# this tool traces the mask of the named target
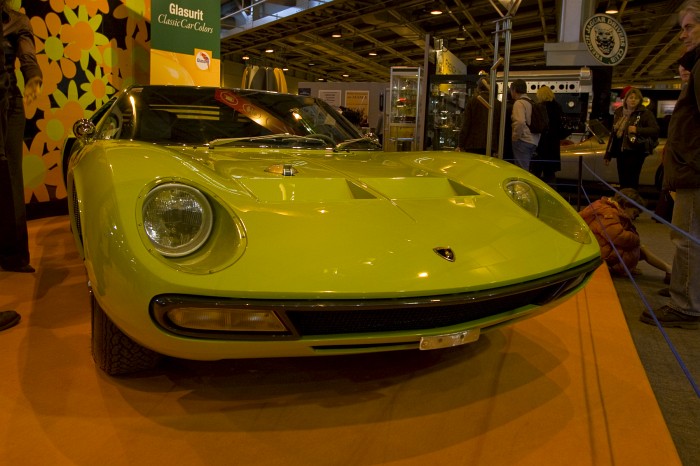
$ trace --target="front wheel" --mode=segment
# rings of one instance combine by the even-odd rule
[[[93,359],[98,367],[109,375],[121,375],[144,370],[153,369],[161,358],[161,355],[138,344],[121,331],[109,318],[91,293],[92,323],[92,334],[91,339]]]

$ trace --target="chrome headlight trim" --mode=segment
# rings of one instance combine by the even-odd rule
[[[159,253],[166,257],[181,257],[194,253],[206,243],[210,236],[213,224],[213,209],[207,197],[199,190],[191,186],[179,183],[165,183],[155,187],[145,196],[142,208],[143,227],[147,237]]]
[[[592,241],[590,231],[588,227],[578,213],[565,201],[559,197],[554,195],[541,186],[519,179],[509,179],[504,184],[504,189],[510,198],[519,206],[552,228],[569,238],[581,244],[587,244]]]

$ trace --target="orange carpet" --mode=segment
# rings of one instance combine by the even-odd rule
[[[52,217],[29,222],[35,275],[0,272],[0,309],[16,309],[23,317],[18,326],[0,333],[0,464],[15,465],[398,465],[677,465],[681,464],[634,347],[607,270],[601,267],[583,293],[551,312],[487,334],[471,346],[431,352],[403,352],[345,357],[225,361],[211,363],[171,360],[155,373],[136,377],[110,378],[96,370],[90,357],[90,312],[84,272],[71,238],[66,217]]]

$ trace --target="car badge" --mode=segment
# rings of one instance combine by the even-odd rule
[[[439,256],[451,262],[455,262],[455,256],[454,252],[451,248],[447,247],[437,247],[433,249]]]
[[[285,176],[285,177],[289,176],[293,176],[297,174],[298,170],[291,164],[286,163],[284,164],[276,164],[269,167],[265,169],[265,171],[271,173]]]

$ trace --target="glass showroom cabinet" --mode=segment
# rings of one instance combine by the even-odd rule
[[[426,127],[425,150],[454,150],[458,143],[459,134],[461,129],[462,118],[466,103],[474,91],[476,77],[465,75],[434,75],[429,77],[429,98]]]
[[[421,67],[391,67],[390,90],[387,123],[385,127],[385,151],[411,151],[420,150],[417,146],[421,76]]]

